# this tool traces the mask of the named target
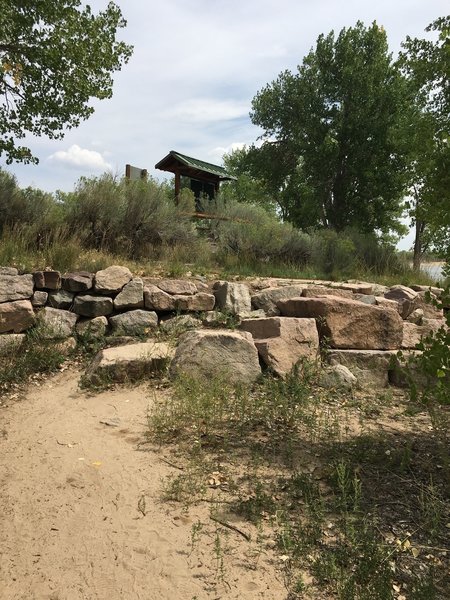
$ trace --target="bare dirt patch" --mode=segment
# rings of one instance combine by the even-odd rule
[[[78,384],[80,373],[72,369],[47,378],[41,385],[31,385],[23,397],[5,403],[0,412],[0,591],[1,600],[117,600],[160,600],[182,598],[187,600],[216,598],[277,599],[287,596],[281,575],[266,552],[258,554],[257,569],[250,559],[253,546],[238,533],[212,520],[208,503],[197,505],[187,512],[180,506],[161,502],[161,482],[179,471],[165,461],[164,452],[142,447],[146,425],[146,413],[154,393],[145,386],[117,389],[93,395],[80,391]],[[205,523],[200,537],[198,523]]]

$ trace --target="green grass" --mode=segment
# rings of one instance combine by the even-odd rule
[[[234,388],[223,379],[203,381],[183,377],[177,381],[171,393],[151,409],[148,420],[148,441],[172,450],[175,462],[182,470],[171,476],[163,485],[163,499],[181,503],[187,511],[193,504],[207,502],[227,507],[228,513],[246,521],[253,527],[252,542],[265,552],[265,539],[274,539],[290,598],[317,598],[347,600],[393,600],[403,593],[408,600],[445,599],[448,585],[448,544],[446,524],[449,520],[445,468],[440,461],[439,437],[425,427],[420,433],[411,424],[416,417],[407,416],[398,399],[380,399],[375,413],[366,409],[369,398],[330,395],[317,387],[315,366],[304,363],[285,379],[264,378],[251,387]],[[396,435],[373,428],[380,417],[391,419],[392,425],[404,419],[407,426],[404,433]],[[217,546],[216,533],[204,521],[201,536],[208,536],[212,554]],[[208,474],[214,471],[222,475],[211,487]],[[220,552],[221,567],[226,571],[227,553]]]

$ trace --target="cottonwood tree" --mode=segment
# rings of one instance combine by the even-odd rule
[[[399,64],[407,77],[414,95],[416,116],[413,122],[411,141],[413,156],[411,167],[411,201],[409,207],[416,229],[414,248],[414,265],[418,270],[423,251],[433,247],[443,252],[450,250],[450,16],[437,19],[427,27],[425,31],[437,33],[437,40],[421,39],[407,37],[402,45],[403,51],[400,55]]]
[[[64,130],[78,126],[81,121],[89,117],[95,109],[88,102],[93,98],[102,99],[112,97],[112,74],[128,61],[132,52],[132,47],[116,39],[117,30],[126,26],[119,7],[111,1],[105,9],[94,16],[89,6],[82,7],[80,0],[2,0],[0,13],[0,155],[6,155],[6,161],[39,162],[27,147],[19,145],[17,141],[29,134],[60,138],[64,136]]]
[[[334,32],[319,36],[315,49],[311,50],[295,73],[284,71],[253,98],[251,118],[253,122],[264,130],[261,148],[251,147],[249,151],[255,174],[267,183],[274,198],[279,202],[285,217],[300,227],[319,225],[339,230],[351,226],[363,231],[400,229],[401,202],[406,184],[406,166],[408,162],[404,113],[408,100],[407,87],[389,52],[385,30],[374,22],[368,29],[359,21],[355,27],[342,30],[336,38]]]

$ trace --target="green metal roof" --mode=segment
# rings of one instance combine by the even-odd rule
[[[235,179],[235,177],[229,174],[223,167],[206,162],[177,152],[172,150],[169,154],[155,165],[155,168],[159,169],[172,171],[174,162],[177,161],[186,167],[194,170],[199,171],[213,175],[223,180]]]

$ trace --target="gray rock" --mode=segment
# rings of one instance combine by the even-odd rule
[[[0,266],[0,275],[5,275],[14,276],[18,275],[18,269],[11,267],[2,266],[1,268]]]
[[[262,309],[267,316],[276,316],[280,314],[277,304],[278,301],[289,298],[302,296],[303,290],[305,289],[305,285],[290,285],[286,286],[266,289],[253,295],[251,299],[252,306],[257,309]]]
[[[131,271],[126,267],[114,265],[96,273],[94,287],[96,293],[101,294],[112,294],[120,292],[125,285],[131,281],[132,277]]]
[[[164,372],[174,355],[174,349],[164,343],[147,342],[105,349],[99,352],[88,369],[83,379],[84,384],[97,385],[110,382],[133,382],[143,378]]]
[[[39,291],[35,291],[31,299],[32,306],[38,308],[43,306],[47,303],[48,297],[48,292],[37,290]]]
[[[76,314],[87,317],[108,316],[113,312],[113,301],[111,298],[102,296],[95,296],[87,294],[79,295],[75,297],[73,310]]]
[[[190,281],[182,280],[162,279],[155,282],[158,288],[167,293],[171,295],[193,295],[197,293],[198,289],[196,284]]]
[[[324,368],[320,375],[318,384],[322,387],[328,389],[349,390],[355,387],[358,381],[351,371],[345,366],[340,364],[336,364]]]
[[[68,311],[49,307],[45,307],[39,314],[39,319],[43,326],[42,338],[47,339],[58,339],[67,338],[73,335],[74,330],[78,315]]]
[[[194,295],[187,296],[179,295],[174,295],[173,298],[175,302],[175,309],[179,311],[201,312],[205,311],[209,311],[213,309],[215,305],[215,299],[214,295],[207,293],[201,292]]]
[[[419,294],[412,289],[402,285],[397,285],[391,287],[384,295],[385,299],[395,300],[399,305],[399,311],[403,319],[406,319],[413,310],[418,307],[416,300]]]
[[[147,284],[144,288],[144,302],[145,308],[159,312],[169,312],[175,310],[175,300],[173,296],[163,291],[153,284]]]
[[[363,389],[375,389],[388,387],[390,371],[394,368],[395,360],[397,353],[396,351],[358,350],[329,350],[327,356],[331,365],[336,365],[338,364],[346,366],[357,379],[359,387]]]
[[[213,377],[224,377],[228,382],[250,384],[260,375],[261,371],[258,358],[258,353],[250,334],[243,332],[237,332],[225,330],[194,330],[185,333],[181,336],[170,371],[171,376],[175,377],[180,374],[187,374],[194,377],[209,379]]]
[[[7,302],[12,302],[18,300],[22,300],[29,299],[33,296],[34,286],[33,276],[30,274],[24,275],[0,274],[0,303]]]
[[[156,312],[137,309],[113,316],[109,318],[112,333],[115,335],[123,335],[136,336],[148,334],[156,329],[158,325],[158,318]]]
[[[100,316],[92,319],[84,319],[76,323],[76,330],[78,334],[83,335],[88,335],[93,338],[100,338],[104,336],[106,332],[108,325],[108,319],[104,316]]]
[[[48,295],[48,302],[52,308],[66,309],[70,309],[73,303],[74,298],[74,294],[65,290],[61,290],[50,292]]]
[[[62,288],[68,291],[73,292],[84,292],[89,290],[93,287],[94,275],[93,273],[86,272],[82,272],[66,273],[61,277],[62,282],[61,284]]]
[[[137,309],[144,307],[144,293],[143,282],[141,278],[134,278],[123,287],[122,291],[118,294],[114,300],[114,307],[116,310]]]
[[[352,299],[371,305],[377,305],[377,300],[375,296],[374,295],[358,294],[354,294]]]
[[[216,301],[216,305],[218,309],[234,314],[245,313],[251,311],[251,298],[249,289],[246,284],[226,282],[227,281],[216,281],[213,287],[213,290]]]
[[[179,315],[160,322],[159,326],[161,331],[167,334],[172,335],[178,335],[188,330],[198,328],[202,326],[202,321],[190,315]]]
[[[35,317],[32,305],[29,300],[19,300],[17,301],[1,303],[0,306],[0,333],[11,332],[20,333],[30,328],[35,322]]]

